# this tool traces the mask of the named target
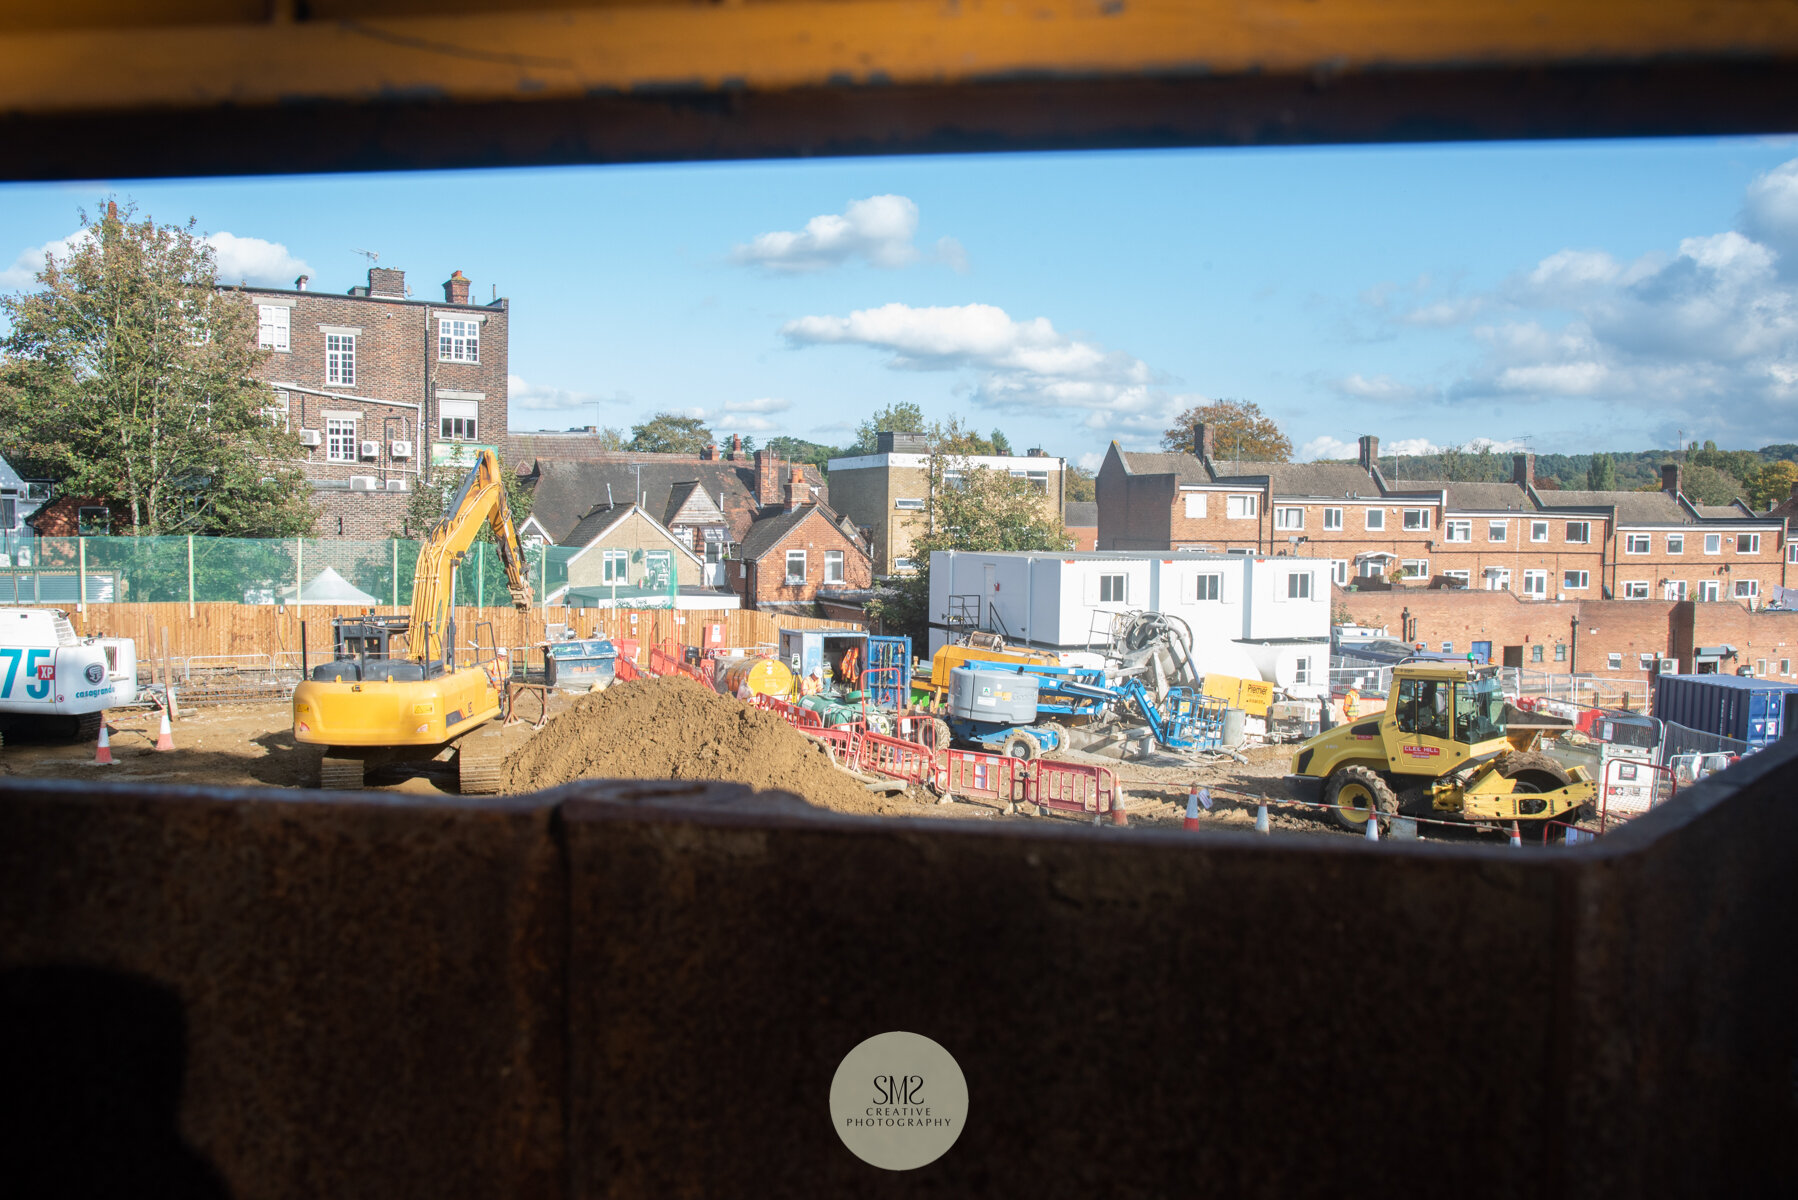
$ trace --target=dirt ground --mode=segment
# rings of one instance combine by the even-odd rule
[[[718,778],[797,793],[809,802],[832,811],[881,816],[921,816],[1008,821],[1079,821],[1071,816],[1005,815],[983,804],[961,801],[944,804],[920,788],[887,796],[833,765],[823,748],[774,717],[684,680],[643,681],[593,695],[553,694],[548,723],[540,732],[518,724],[505,731],[508,792],[525,793],[581,778]],[[287,702],[212,706],[190,710],[173,726],[174,752],[154,752],[159,716],[152,710],[119,710],[111,714],[113,766],[96,766],[94,746],[34,743],[15,733],[0,750],[0,775],[286,787],[314,787],[321,750],[294,742]],[[1195,766],[1163,754],[1126,762],[1072,752],[1052,757],[1107,766],[1116,772],[1131,825],[1181,828],[1189,786],[1210,788],[1213,808],[1200,811],[1201,829],[1252,835],[1256,798],[1283,799],[1278,779],[1289,767],[1291,746],[1267,746],[1248,749],[1245,761]],[[370,789],[422,795],[455,794],[455,771],[448,762],[370,774]],[[1275,835],[1348,836],[1326,814],[1270,806],[1270,824]]]

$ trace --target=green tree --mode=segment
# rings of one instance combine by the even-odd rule
[[[404,523],[405,537],[422,541],[445,515],[450,504],[468,473],[468,468],[448,465],[427,466],[409,497]],[[515,471],[508,468],[501,456],[501,473],[507,502],[516,528],[530,516],[535,494],[524,485]],[[475,540],[489,542],[493,540],[490,528],[483,525]]]
[[[1498,455],[1493,451],[1489,442],[1476,442],[1464,447],[1448,447],[1438,454],[1440,479],[1458,482],[1492,482],[1508,479],[1508,470]]]
[[[598,448],[607,452],[618,452],[628,448],[628,440],[621,429],[614,427],[604,427],[597,430],[596,436],[598,443]]]
[[[830,458],[840,456],[842,452],[831,446],[788,436],[778,436],[768,440],[765,449],[780,459],[796,463],[804,463],[816,466],[821,472],[825,469]]]
[[[1012,446],[1007,436],[999,429],[995,427],[987,440],[992,445],[994,454],[1002,456],[1009,456],[1013,454]]]
[[[900,402],[875,412],[857,426],[855,440],[845,451],[846,456],[874,454],[877,448],[877,434],[884,431],[921,433],[930,430],[920,407],[910,402]]]
[[[632,436],[628,449],[639,452],[689,454],[698,454],[708,446],[715,444],[716,438],[701,419],[662,412],[643,423],[632,427]]]
[[[1068,465],[1063,479],[1067,502],[1091,502],[1096,500],[1096,473],[1076,465]]]
[[[867,603],[867,613],[889,631],[911,634],[915,644],[922,644],[928,633],[930,557],[935,550],[1065,551],[1073,547],[1061,523],[1061,514],[1044,503],[1044,496],[1025,479],[1012,478],[1009,473],[968,464],[966,452],[945,449],[945,427],[933,428],[933,449],[929,459],[926,510],[916,518],[921,530],[912,540],[912,554],[918,565],[916,572],[895,581]]]
[[[1617,489],[1617,480],[1614,460],[1609,454],[1593,454],[1590,458],[1587,470],[1586,489],[1594,491],[1608,491]]]
[[[216,258],[191,221],[185,226],[163,225],[109,201],[96,221],[81,213],[82,235],[63,260],[49,255],[37,277],[40,290],[0,298],[0,308],[11,325],[0,364],[0,420],[11,456],[57,479],[64,494],[106,497],[130,514],[116,533],[282,537],[311,531],[317,512],[295,461],[301,452],[296,436],[269,421],[271,391],[253,375],[268,353],[257,349],[257,311],[244,295],[215,286]]]
[[[1781,460],[1764,464],[1750,482],[1749,493],[1750,499],[1755,509],[1763,509],[1791,498],[1794,483],[1798,483],[1798,465],[1790,461]]]
[[[1741,495],[1743,490],[1739,480],[1713,466],[1702,464],[1689,464],[1683,468],[1681,478],[1681,489],[1687,498],[1696,503],[1708,505],[1728,505]]]
[[[1164,449],[1177,452],[1192,450],[1193,426],[1201,421],[1213,430],[1213,451],[1220,460],[1238,460],[1284,462],[1291,459],[1292,444],[1273,419],[1262,411],[1255,402],[1223,399],[1188,407],[1176,416],[1173,425],[1163,432],[1161,443]]]

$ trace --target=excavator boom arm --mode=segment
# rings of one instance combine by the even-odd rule
[[[492,530],[514,605],[523,612],[533,603],[522,554],[506,497],[497,453],[485,448],[465,478],[443,518],[433,528],[420,549],[416,567],[409,640],[413,659],[427,664],[447,661],[445,639],[452,596],[453,571],[485,522]]]

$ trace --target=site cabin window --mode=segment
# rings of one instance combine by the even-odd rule
[[[1758,596],[1758,580],[1735,580],[1734,585],[1734,597],[1740,599],[1752,599]]]
[[[1625,540],[1625,553],[1630,554],[1649,554],[1651,550],[1651,534],[1627,534]]]
[[[1311,680],[1311,659],[1307,657],[1300,657],[1294,661],[1294,684],[1309,684]]]
[[[1545,597],[1547,588],[1547,572],[1543,570],[1525,570],[1522,577],[1522,591],[1525,596]]]
[[[1274,513],[1276,530],[1285,531],[1298,531],[1304,529],[1304,511],[1302,507],[1283,507],[1275,507]]]
[[[444,440],[473,442],[478,438],[478,401],[444,399],[439,401],[440,421],[440,438]]]
[[[1554,649],[1554,662],[1565,662],[1567,659],[1567,645],[1564,643],[1557,643]]]
[[[1127,577],[1122,574],[1108,574],[1099,577],[1099,595],[1101,603],[1123,603],[1127,601]]]
[[[258,347],[279,352],[291,352],[291,309],[284,305],[258,305],[259,320]]]
[[[1721,554],[1721,547],[1722,535],[1717,533],[1708,533],[1704,535],[1703,552],[1708,555]]]
[[[1378,508],[1370,507],[1365,510],[1365,529],[1369,531],[1383,531],[1385,527],[1385,510]]]
[[[333,462],[355,462],[357,457],[356,420],[345,418],[327,418],[326,423],[326,438],[327,460]]]
[[[356,381],[355,350],[357,337],[347,334],[326,334],[326,385],[353,386]]]
[[[1307,599],[1311,598],[1312,582],[1312,574],[1308,572],[1294,572],[1287,576],[1286,599]]]
[[[106,536],[111,533],[109,508],[102,506],[84,506],[77,509],[77,530],[79,536]]]
[[[602,551],[602,583],[623,585],[629,583],[629,551],[620,549],[610,549]]]
[[[1258,515],[1258,497],[1254,495],[1231,494],[1227,498],[1227,519],[1255,519]]]
[[[1563,590],[1587,590],[1589,585],[1589,571],[1573,571],[1563,571]]]
[[[1645,581],[1625,581],[1622,585],[1623,599],[1649,599],[1649,583]]]
[[[1544,660],[1543,644],[1539,643],[1532,643],[1531,648],[1530,662],[1535,663],[1542,663]]]
[[[1331,560],[1331,577],[1334,584],[1341,586],[1346,586],[1349,579],[1349,560]]]
[[[1196,577],[1195,600],[1200,602],[1211,601],[1219,601],[1221,597],[1221,575],[1215,574],[1204,574]]]
[[[1736,553],[1741,554],[1758,554],[1760,550],[1760,533],[1743,533],[1736,536]]]
[[[1719,581],[1713,580],[1704,580],[1698,582],[1696,590],[1696,599],[1701,602],[1715,602],[1720,599],[1721,585]]]
[[[1614,671],[1622,668],[1622,652],[1611,652],[1607,654],[1607,668]]]
[[[841,583],[845,581],[845,559],[844,552],[836,550],[826,550],[824,554],[824,583]]]
[[[1533,521],[1531,525],[1531,541],[1535,543],[1546,543],[1549,539],[1549,523],[1545,521]]]
[[[1414,509],[1408,508],[1402,510],[1402,528],[1407,531],[1428,531],[1431,527],[1431,515],[1429,509]]]
[[[1684,538],[1683,534],[1668,534],[1667,539],[1667,554],[1672,555],[1683,555],[1683,548]]]
[[[1445,537],[1448,542],[1471,542],[1472,520],[1457,520],[1447,520],[1444,525]]]
[[[1567,522],[1565,528],[1565,541],[1570,544],[1586,544],[1590,542],[1590,522]]]
[[[1508,521],[1502,520],[1488,521],[1488,541],[1502,543],[1507,541],[1508,533]]]
[[[925,509],[925,503],[924,499],[904,498],[899,498],[894,501],[895,510],[912,511],[921,511]]]
[[[807,552],[801,548],[797,550],[788,550],[785,555],[785,574],[786,582],[790,584],[801,584],[805,581],[807,566],[806,560]]]
[[[1184,497],[1184,514],[1186,518],[1194,519],[1203,518],[1207,515],[1206,497],[1205,493],[1186,493]]]
[[[480,322],[472,319],[447,318],[439,320],[439,359],[446,362],[479,363]]]
[[[1343,527],[1343,509],[1339,507],[1326,507],[1322,514],[1323,527],[1324,531],[1341,531]]]
[[[273,427],[284,430],[289,429],[290,413],[290,395],[287,391],[277,390],[272,393],[271,400],[261,411]]]

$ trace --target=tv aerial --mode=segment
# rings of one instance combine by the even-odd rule
[[[372,266],[377,264],[380,256],[379,252],[375,251],[360,249],[354,249],[352,253],[365,257]]]

